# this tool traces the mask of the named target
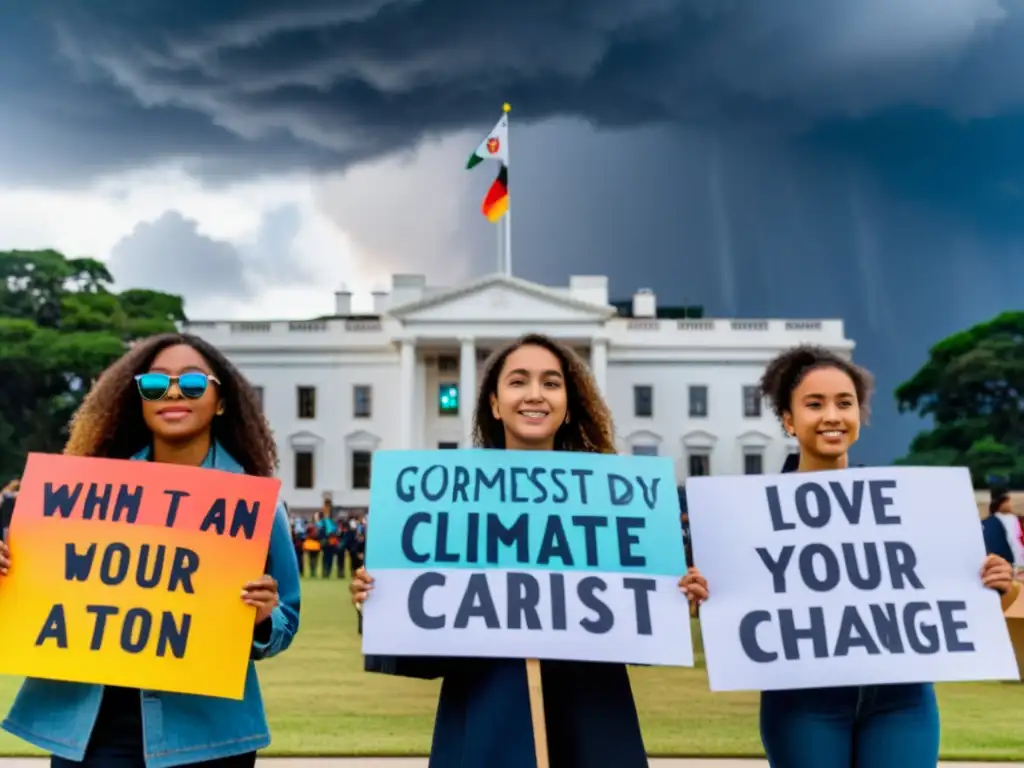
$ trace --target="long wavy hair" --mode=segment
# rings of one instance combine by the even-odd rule
[[[528,334],[505,346],[493,354],[486,364],[476,406],[474,422],[474,445],[484,448],[506,448],[505,431],[503,423],[494,417],[491,406],[491,395],[497,396],[498,383],[507,358],[513,352],[525,346],[538,346],[550,352],[558,359],[565,382],[568,419],[557,431],[554,444],[556,450],[615,454],[613,418],[587,366],[574,351],[547,336],[539,334]]]
[[[222,353],[206,341],[190,334],[172,333],[146,338],[134,344],[130,350],[106,369],[95,382],[72,419],[65,453],[69,455],[128,459],[152,443],[152,434],[144,422],[141,401],[134,378],[138,374],[148,371],[157,355],[166,348],[185,344],[203,356],[220,382],[219,392],[225,411],[212,422],[212,436],[251,475],[272,476],[277,468],[278,460],[275,442],[255,391],[246,379]]]

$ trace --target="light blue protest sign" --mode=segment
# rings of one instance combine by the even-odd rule
[[[377,451],[373,459],[366,567],[375,580],[375,588],[364,609],[364,653],[379,655],[477,656],[566,659],[689,666],[693,664],[687,604],[677,585],[686,568],[672,460],[662,458],[549,451],[447,450],[443,451]]]

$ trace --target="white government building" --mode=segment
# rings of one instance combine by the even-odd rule
[[[613,411],[620,451],[672,457],[680,484],[691,475],[776,472],[794,447],[756,392],[765,364],[783,348],[810,341],[850,356],[854,347],[840,319],[706,319],[700,307],[658,307],[654,292],[640,289],[630,301],[610,303],[606,276],[572,276],[567,287],[549,287],[506,275],[493,275],[455,287],[430,287],[422,275],[393,275],[390,291],[375,292],[373,314],[353,314],[351,293],[337,291],[335,315],[307,321],[189,322],[184,328],[221,348],[259,390],[278,445],[284,499],[296,510],[319,508],[327,494],[337,506],[359,509],[367,507],[371,454],[377,448],[452,448],[469,446],[474,405],[484,359],[499,345],[530,331],[548,334],[575,348],[589,364]]]

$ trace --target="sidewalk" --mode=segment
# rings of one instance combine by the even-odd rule
[[[427,762],[425,758],[260,758],[257,764],[258,768],[426,768]],[[667,759],[651,759],[651,768],[767,768],[767,762],[759,759]],[[0,758],[0,768],[39,768],[48,765],[48,759],[18,758]],[[952,763],[946,762],[940,764],[940,768],[1020,768],[1024,763]]]

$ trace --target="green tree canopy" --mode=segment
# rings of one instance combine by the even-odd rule
[[[927,362],[912,378],[898,387],[895,394],[900,412],[913,411],[932,420],[935,427],[917,435],[911,444],[910,453],[898,463],[918,465],[960,465],[969,467],[976,486],[986,487],[994,482],[1024,489],[1024,312],[1006,312],[991,320],[950,336],[932,347]]]
[[[174,330],[176,322],[185,320],[182,297],[146,290],[128,290],[119,294],[113,291],[113,278],[103,263],[89,258],[70,259],[55,250],[37,251],[0,251],[0,473],[0,484],[21,471],[28,451],[60,451],[65,440],[67,423],[93,380],[126,349],[127,342],[152,334]]]

